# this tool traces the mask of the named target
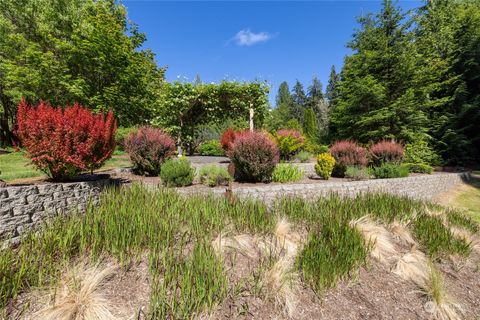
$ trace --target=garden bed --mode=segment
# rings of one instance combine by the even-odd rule
[[[473,318],[480,312],[478,225],[458,212],[445,210],[435,205],[387,195],[362,195],[355,199],[331,196],[314,201],[282,197],[271,207],[252,199],[231,202],[221,198],[192,195],[185,197],[164,189],[148,189],[137,183],[130,188],[113,189],[105,194],[98,206],[89,206],[85,214],[56,219],[40,233],[27,237],[18,247],[0,251],[0,268],[4,281],[0,291],[4,310],[0,314],[9,319],[51,317],[80,303],[85,312],[101,311],[111,313],[114,319],[172,318],[293,319],[438,318],[451,311],[452,317],[444,319]],[[420,275],[408,272],[409,267],[419,267]],[[58,289],[65,283],[77,283],[63,291]]]

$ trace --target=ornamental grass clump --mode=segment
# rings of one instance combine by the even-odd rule
[[[271,180],[273,171],[279,160],[279,150],[273,141],[265,134],[261,132],[251,131],[247,131],[236,137],[230,156],[230,157],[235,169],[235,178],[240,181],[257,182],[266,182]]]
[[[125,140],[125,147],[134,166],[134,169],[141,174],[150,175],[158,175],[160,171],[161,166],[164,162],[175,154],[175,142],[171,136],[160,129],[148,126],[139,128],[136,132],[130,133]]]
[[[367,166],[368,162],[367,153],[366,149],[360,146],[355,142],[348,140],[336,141],[331,147],[330,150],[331,155],[335,158],[336,164],[334,170],[333,175],[339,177],[344,177],[345,172],[347,166],[354,166],[362,168]]]
[[[334,157],[328,153],[323,153],[317,156],[317,162],[315,165],[315,170],[316,174],[326,180],[328,180],[332,174],[336,162]]]
[[[40,102],[36,107],[27,104],[26,100],[22,100],[18,107],[17,120],[18,128],[16,132],[22,146],[26,149],[26,153],[36,167],[54,180],[64,180],[75,176],[84,171],[92,171],[102,166],[105,161],[111,157],[115,147],[116,122],[111,111],[107,114],[95,114],[79,104],[65,107],[53,107],[45,102]]]
[[[402,162],[404,155],[404,147],[398,143],[394,141],[383,140],[376,143],[370,146],[369,151],[370,156],[372,161],[375,166],[379,166],[386,163],[400,164]]]
[[[302,134],[298,130],[290,129],[281,129],[274,134],[275,139],[282,159],[289,159],[293,156],[303,147],[305,143],[305,139]]]
[[[275,168],[272,175],[272,180],[275,182],[285,183],[288,182],[295,182],[301,180],[304,176],[304,171],[297,166],[292,164],[284,163],[279,163]]]

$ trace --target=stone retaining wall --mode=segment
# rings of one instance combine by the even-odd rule
[[[105,179],[95,181],[24,186],[15,186],[0,188],[0,242],[4,245],[18,242],[21,236],[56,213],[75,210],[84,211],[89,201],[97,201],[101,190],[112,183],[112,179]],[[421,175],[404,178],[338,182],[323,182],[308,184],[276,184],[253,186],[235,187],[232,192],[239,197],[254,197],[270,203],[279,196],[295,196],[310,199],[334,193],[344,196],[354,196],[360,193],[373,192],[384,192],[408,196],[415,199],[424,199],[429,200],[448,190],[464,179],[468,179],[469,175],[465,173],[437,173],[430,175]],[[202,189],[182,188],[176,189],[181,193],[185,194],[198,193],[210,193],[221,195],[225,193],[225,188],[210,188],[206,187]]]
[[[383,192],[423,200],[431,200],[440,194],[448,190],[470,176],[468,173],[435,173],[430,175],[420,175],[403,178],[387,179],[376,179],[361,181],[331,182],[322,182],[311,184],[284,184],[239,187],[233,188],[233,193],[239,197],[254,197],[269,203],[279,196],[295,196],[310,199],[335,193],[341,196],[355,196],[361,193],[374,192]],[[223,194],[226,188],[216,188],[206,189],[200,190],[177,189],[183,193],[199,192],[204,193]]]
[[[0,188],[0,243],[6,244],[18,242],[22,234],[31,229],[56,213],[74,210],[84,211],[89,201],[98,201],[98,197],[100,192],[103,188],[111,183],[111,179],[102,179],[102,180],[67,183],[58,183],[38,185],[20,186],[13,186]]]

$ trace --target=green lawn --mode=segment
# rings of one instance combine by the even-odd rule
[[[475,176],[472,180],[456,198],[455,200],[457,204],[461,207],[465,209],[480,223],[480,176]]]
[[[46,177],[46,175],[31,165],[29,159],[25,157],[24,152],[20,151],[21,152],[13,152],[0,155],[0,179],[5,181],[10,182],[20,179],[31,178]],[[104,165],[99,171],[115,168],[122,168],[131,166],[128,156],[123,152],[119,151],[115,151],[114,155]]]
[[[448,206],[466,211],[469,214],[477,221],[480,222],[480,172],[476,171],[473,176],[472,180],[455,188],[449,192],[448,196],[445,196],[443,200],[440,200],[441,203]]]

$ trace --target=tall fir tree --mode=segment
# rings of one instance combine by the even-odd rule
[[[276,104],[275,108],[271,111],[268,123],[269,130],[277,130],[286,127],[286,123],[293,118],[292,111],[292,105],[293,101],[291,96],[289,87],[288,83],[284,81],[280,85],[277,93],[276,100]]]
[[[322,84],[318,78],[314,77],[312,80],[312,84],[308,87],[308,104],[310,105],[314,105],[319,101],[324,99],[323,93],[322,90]]]
[[[422,97],[414,85],[415,63],[416,53],[410,30],[411,23],[405,20],[405,15],[397,8],[393,4],[391,0],[384,0],[381,11],[375,15],[370,14],[359,18],[360,29],[356,31],[348,47],[352,49],[354,53],[346,58],[342,72],[342,80],[339,86],[339,95],[332,113],[332,122],[338,137],[343,138],[353,138],[364,143],[391,138],[406,142],[410,142],[426,134],[425,124],[426,119],[422,105]]]
[[[289,105],[292,101],[292,97],[290,93],[289,84],[285,81],[284,81],[280,84],[276,98],[276,107],[278,107],[281,105]]]
[[[432,143],[448,164],[466,164],[480,161],[480,92],[480,31],[480,2],[471,0],[460,1],[444,0],[437,0],[428,3],[420,9],[416,18],[417,49],[420,57],[417,64],[418,71],[415,86],[422,88],[425,98],[425,105],[429,119],[429,131]]]
[[[330,106],[333,108],[335,104],[335,101],[338,96],[338,87],[340,79],[340,75],[337,73],[334,65],[332,65],[329,77],[328,86],[327,84],[325,96]]]
[[[293,117],[294,118],[300,123],[303,123],[304,112],[307,104],[307,97],[304,90],[303,84],[298,80],[297,79],[293,89],[292,95],[292,109],[291,109]]]
[[[329,108],[324,96],[322,88],[322,84],[318,78],[314,77],[312,80],[312,84],[308,87],[307,107],[311,109],[315,116],[317,130],[316,128],[316,135],[315,142],[326,142],[326,137],[328,136],[329,128]],[[307,120],[306,117],[304,120],[306,125]]]
[[[312,108],[308,107],[305,111],[304,116],[304,123],[303,127],[305,136],[307,137],[310,142],[317,143],[319,140],[319,131],[317,119],[315,113]]]

